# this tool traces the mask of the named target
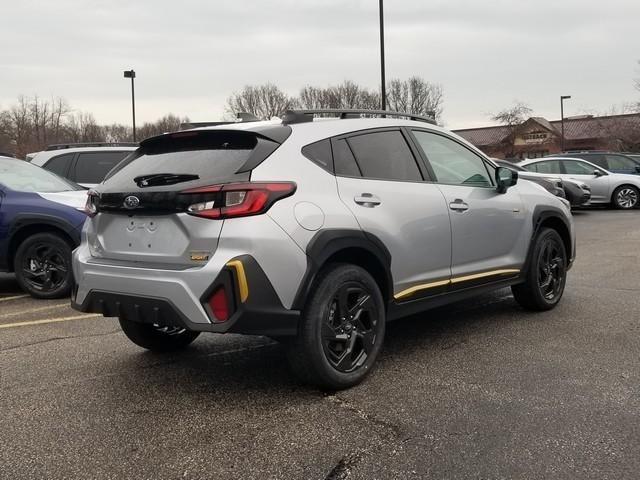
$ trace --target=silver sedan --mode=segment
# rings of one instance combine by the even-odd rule
[[[576,158],[566,157],[546,157],[548,158],[529,159],[517,164],[530,171],[539,173],[550,174],[558,177],[581,181],[591,187],[591,204],[609,204],[620,209],[629,209],[638,208],[640,201],[640,175],[620,174],[610,172],[588,161]]]

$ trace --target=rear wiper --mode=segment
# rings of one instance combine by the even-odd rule
[[[157,173],[159,174],[154,174],[139,176],[134,178],[134,182],[140,187],[145,187],[161,185],[168,185],[200,179],[199,175],[192,174]]]

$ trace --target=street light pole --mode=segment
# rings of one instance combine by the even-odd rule
[[[565,139],[564,120],[564,113],[563,106],[564,100],[572,98],[570,97],[572,96],[564,95],[560,97],[561,109],[561,149],[563,153],[565,150]]]
[[[135,72],[132,68],[131,70],[124,71],[124,78],[131,78],[131,85],[132,105],[133,127],[133,141],[136,142],[136,132],[135,109],[135,97],[134,80],[136,76]]]
[[[385,68],[385,59],[384,36],[384,23],[383,4],[383,0],[379,0],[379,10],[380,32],[380,46],[381,68],[381,109],[386,111],[386,91]]]

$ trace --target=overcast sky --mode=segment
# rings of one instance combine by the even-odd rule
[[[138,122],[150,121],[170,112],[199,121],[216,120],[222,115],[227,95],[247,84],[273,82],[292,95],[306,84],[323,86],[349,79],[372,88],[379,88],[378,0],[170,0],[141,1],[123,0],[1,0],[3,45],[0,49],[0,108],[7,108],[19,95],[64,96],[75,109],[92,112],[99,123],[130,122],[130,84],[123,77],[123,69],[135,68]],[[566,93],[574,98],[566,103],[566,115],[606,111],[613,105],[640,99],[640,93],[633,88],[633,78],[640,77],[637,61],[640,57],[640,0],[386,0],[385,7],[387,78],[417,75],[444,87],[444,122],[451,129],[490,124],[489,116],[517,99],[528,103],[537,115],[553,119],[559,117],[559,96]]]

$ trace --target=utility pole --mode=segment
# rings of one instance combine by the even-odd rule
[[[560,97],[561,109],[561,149],[563,153],[565,150],[565,139],[564,118],[564,110],[563,108],[564,100],[569,99],[571,99],[571,96],[565,95],[564,95]]]
[[[383,4],[383,0],[379,0],[379,10],[380,32],[380,47],[381,69],[381,109],[386,111],[386,91],[385,68],[385,58],[384,35],[384,21]]]
[[[124,71],[124,78],[131,78],[131,85],[132,105],[133,127],[133,141],[136,142],[136,131],[135,108],[135,99],[134,80],[136,76],[135,72],[132,68],[131,70]]]

